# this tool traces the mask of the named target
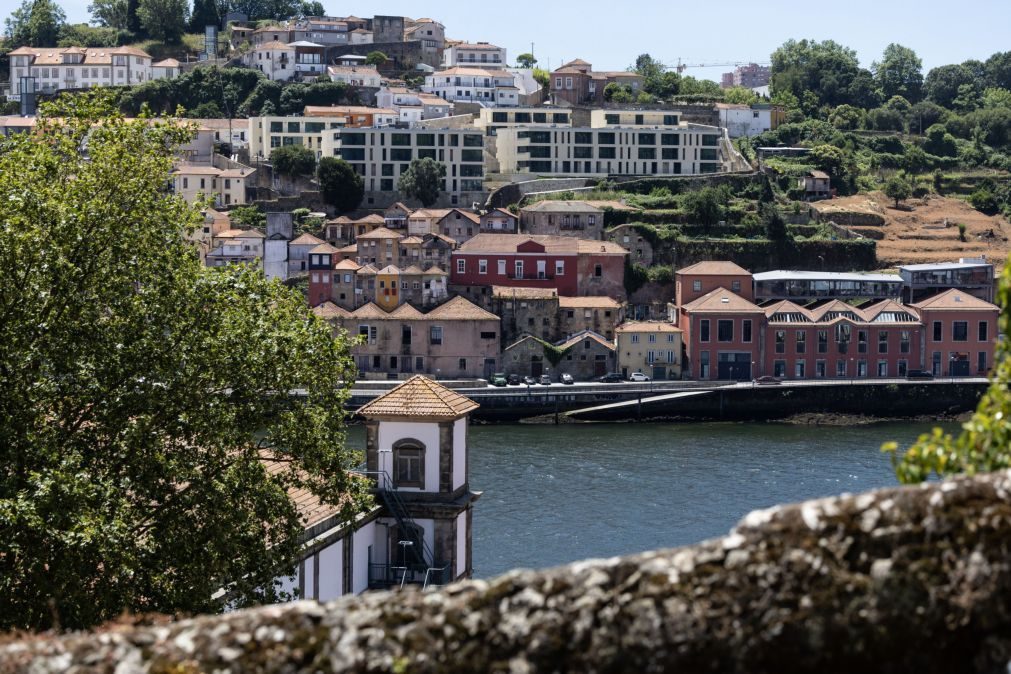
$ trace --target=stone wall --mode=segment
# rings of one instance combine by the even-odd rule
[[[542,572],[516,571],[490,581],[468,581],[434,592],[370,593],[325,605],[303,602],[152,626],[118,626],[99,633],[15,640],[0,648],[0,672],[240,672],[728,672],[1005,672],[1011,655],[1011,473],[999,473],[815,501],[750,513],[727,536],[690,547],[580,563]]]
[[[525,196],[533,194],[561,191],[576,190],[582,188],[595,186],[599,180],[584,178],[559,178],[556,179],[528,180],[505,185],[492,192],[489,196],[486,205],[488,209],[499,208],[505,208],[513,204],[520,203]]]

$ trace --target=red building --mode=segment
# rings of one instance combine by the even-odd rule
[[[996,306],[960,290],[952,289],[909,306],[915,308],[919,313],[924,332],[924,361],[922,367],[937,376],[984,376],[992,368],[996,348],[999,310]]]
[[[750,301],[754,301],[752,274],[735,263],[728,261],[704,261],[680,269],[676,272],[675,303],[679,306],[683,306],[721,287],[729,289],[736,294]]]
[[[308,256],[309,260],[308,268],[309,276],[308,299],[310,306],[317,306],[331,299],[332,287],[334,279],[334,268],[341,258],[339,249],[327,243],[323,243],[311,249]]]
[[[761,362],[761,346],[765,313],[761,307],[725,288],[720,287],[679,308],[679,325],[684,334],[684,342],[687,354],[682,370],[690,373],[688,378],[700,380],[747,380],[760,375],[756,368]]]
[[[451,283],[469,293],[492,286],[553,288],[562,296],[609,296],[620,300],[624,298],[624,266],[627,250],[612,242],[587,240],[561,236],[481,233],[466,242],[452,253]]]

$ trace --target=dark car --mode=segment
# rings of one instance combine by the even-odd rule
[[[538,381],[535,377],[531,376],[526,376],[523,378],[523,382],[527,385],[535,385],[539,382]]]
[[[597,378],[596,381],[600,383],[619,383],[625,380],[620,373],[609,373],[604,375]]]
[[[521,384],[522,380],[518,374],[510,374],[507,378],[508,385],[513,386],[517,386]]]
[[[758,377],[753,381],[757,384],[762,385],[777,385],[781,384],[781,380],[773,376],[765,375],[765,376]]]
[[[491,379],[491,385],[498,387],[503,387],[507,385],[507,379],[505,373],[494,373]]]
[[[912,380],[930,380],[934,379],[934,375],[930,371],[922,370],[908,370],[906,374],[906,378]]]

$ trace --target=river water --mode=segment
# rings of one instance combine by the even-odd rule
[[[883,441],[894,440],[908,445],[932,426],[924,423],[886,423],[861,426],[835,427],[753,423],[697,423],[693,424],[477,425],[470,429],[471,486],[484,494],[475,505],[473,547],[475,577],[490,577],[517,567],[541,568],[593,557],[606,557],[693,543],[724,534],[751,509],[897,484],[888,457],[879,450]]]

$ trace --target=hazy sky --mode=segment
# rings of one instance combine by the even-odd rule
[[[891,41],[913,48],[923,61],[924,73],[934,66],[976,58],[982,60],[997,51],[1011,50],[1011,0],[856,0],[813,2],[774,0],[747,2],[736,0],[713,2],[672,0],[656,2],[597,0],[508,0],[504,2],[450,2],[446,0],[386,0],[382,2],[322,0],[328,14],[370,17],[379,14],[433,17],[443,23],[450,38],[487,41],[506,47],[510,59],[533,48],[542,66],[556,67],[564,61],[582,57],[601,70],[626,69],[640,53],[647,52],[670,66],[680,60],[689,64],[746,61],[767,61],[771,52],[789,38],[833,39],[856,50],[863,65],[869,66]],[[61,0],[70,22],[88,21],[87,0]],[[685,74],[718,79],[720,73],[731,68],[690,68]]]

